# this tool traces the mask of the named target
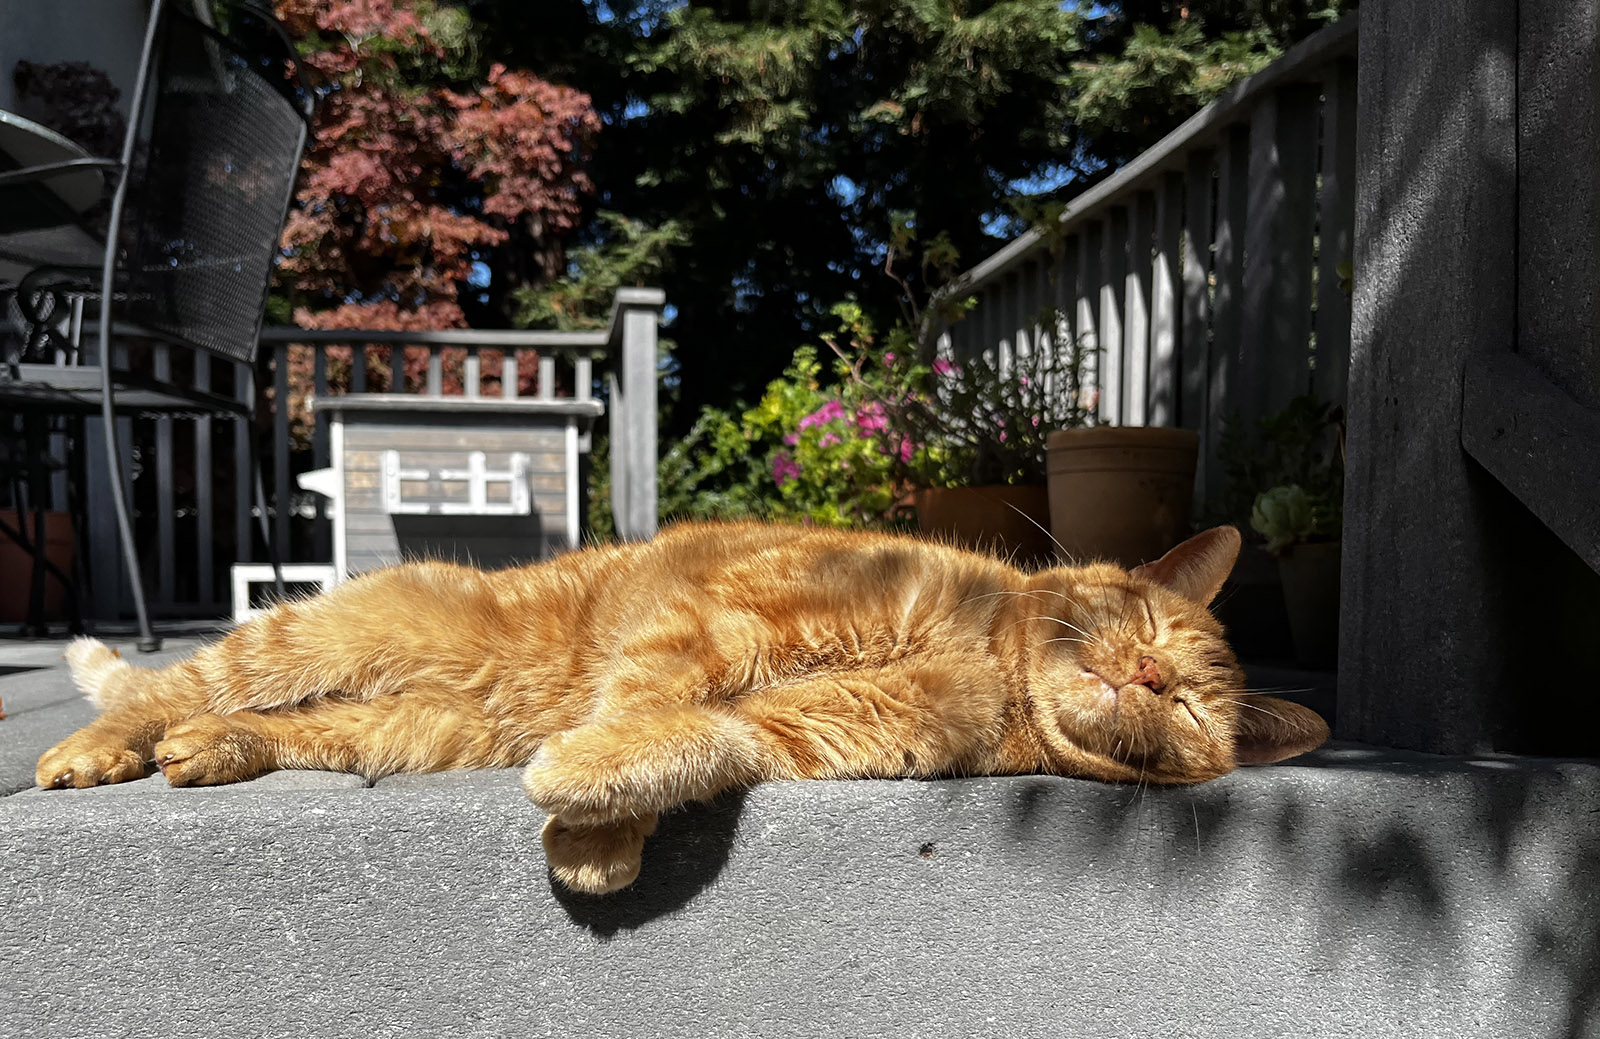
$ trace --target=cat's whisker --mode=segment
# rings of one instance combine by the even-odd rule
[[[1092,641],[1100,641],[1097,636],[1068,621],[1058,617],[1048,616],[1044,616],[1032,619],[1050,620],[1077,632]]]
[[[1097,637],[1074,624],[1058,618],[1059,622],[1076,631],[1088,638],[1094,641],[1100,641]]]
[[[1069,565],[1077,565],[1075,560],[1049,529],[1046,528],[1026,512],[1010,502],[1005,502],[1006,505],[1044,533],[1060,552],[1063,558],[1069,561]]]
[[[1080,610],[1086,609],[1078,600],[1067,594],[1055,589],[1038,588],[1029,590],[1029,594],[1047,594],[1054,595],[1064,600],[1073,607]]]
[[[1094,643],[1084,639],[1063,636],[1046,640],[1041,644],[1049,644],[1059,642],[1073,642],[1088,645],[1093,645]]]
[[[1032,621],[1048,621],[1056,623],[1078,632],[1087,637],[1092,643],[1101,641],[1095,636],[1060,618],[1047,615],[1037,615],[1020,619],[1011,625],[1012,629],[1020,624]]]

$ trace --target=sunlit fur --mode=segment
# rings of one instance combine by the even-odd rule
[[[231,783],[277,768],[337,769],[366,775],[523,765],[528,795],[552,816],[543,833],[552,872],[569,887],[602,893],[631,883],[659,811],[769,779],[1049,773],[1124,782],[1193,783],[1223,775],[1241,761],[1278,760],[1321,744],[1328,729],[1310,710],[1251,694],[1208,604],[1234,563],[1240,538],[1230,527],[1205,532],[1135,572],[1100,563],[1027,574],[989,557],[906,537],[748,524],[676,526],[649,543],[589,548],[534,567],[490,573],[429,561],[363,575],[321,597],[280,606],[184,661],[158,671],[134,668],[95,640],[78,640],[66,654],[76,682],[103,714],[39,759],[40,787],[79,787],[142,777],[152,761],[173,785]]]

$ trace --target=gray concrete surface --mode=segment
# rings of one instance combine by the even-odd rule
[[[634,888],[606,898],[572,896],[551,885],[538,839],[540,816],[521,794],[515,771],[394,777],[369,788],[356,777],[288,772],[231,787],[174,791],[159,777],[119,787],[47,792],[27,788],[34,755],[87,716],[58,668],[0,675],[8,719],[0,723],[0,863],[0,1036],[206,1035],[829,1036],[1600,1036],[1600,767],[1590,763],[1518,759],[1449,759],[1347,746],[1181,791],[1139,790],[1052,778],[777,784],[670,815],[646,847],[644,872]]]

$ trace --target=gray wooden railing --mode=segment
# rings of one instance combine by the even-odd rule
[[[493,394],[510,400],[524,395],[524,382],[539,401],[590,400],[595,392],[595,361],[610,362],[604,394],[608,397],[612,502],[618,536],[637,540],[654,534],[656,522],[656,404],[657,328],[665,294],[656,289],[620,289],[617,294],[608,328],[596,331],[516,331],[448,330],[431,332],[265,328],[260,336],[264,350],[270,348],[273,383],[272,502],[297,501],[298,511],[313,514],[312,556],[321,562],[331,558],[331,527],[320,495],[298,496],[294,488],[293,425],[291,410],[278,405],[290,396],[290,371],[294,351],[311,367],[315,396],[330,394],[329,363],[334,358],[349,368],[341,389],[350,394],[381,392],[476,398]],[[330,465],[327,416],[311,412],[310,470]],[[273,536],[280,558],[292,558],[290,530],[294,509],[275,508]],[[522,370],[522,360],[537,357],[537,370],[531,379]],[[588,436],[581,440],[581,451],[588,454]],[[401,384],[390,382],[399,371]]]
[[[1074,199],[1052,227],[1030,231],[955,279],[944,292],[977,300],[965,318],[939,331],[937,349],[959,355],[1046,349],[1070,335],[1098,357],[1088,384],[1098,390],[1098,419],[1111,424],[1184,426],[1201,432],[1202,444],[1197,490],[1209,498],[1221,491],[1222,475],[1213,453],[1226,415],[1235,411],[1246,421],[1281,408],[1292,396],[1312,389],[1326,401],[1344,401],[1352,314],[1339,269],[1350,262],[1354,201],[1357,16],[1353,13],[1297,45],[1271,65],[1226,92],[1124,168]]]
[[[666,297],[659,289],[619,289],[607,329],[581,332],[454,330],[432,331],[262,329],[256,419],[272,543],[282,562],[326,562],[331,559],[331,523],[321,496],[297,489],[298,474],[329,465],[328,420],[291,397],[290,365],[305,365],[313,394],[399,392],[427,395],[527,395],[551,401],[602,397],[606,406],[612,503],[618,535],[636,539],[654,534],[656,518],[657,328]],[[245,420],[198,416],[124,420],[138,456],[131,477],[152,612],[164,618],[228,616],[226,568],[233,562],[266,562],[253,501],[250,441]],[[91,589],[84,611],[91,617],[117,617],[125,598],[115,541],[95,526],[104,494],[103,463],[92,458],[89,475]],[[241,399],[250,396],[251,370],[234,365],[230,388]],[[225,378],[221,368],[203,366],[192,375],[197,385]],[[392,387],[389,372],[408,370],[411,374]],[[590,437],[579,442],[587,463]]]

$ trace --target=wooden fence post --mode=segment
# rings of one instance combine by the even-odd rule
[[[662,290],[649,288],[619,288],[613,306],[610,330],[611,371],[610,376],[611,492],[617,535],[626,540],[643,540],[655,535],[658,523],[657,459],[658,387],[658,328],[666,297]]]

